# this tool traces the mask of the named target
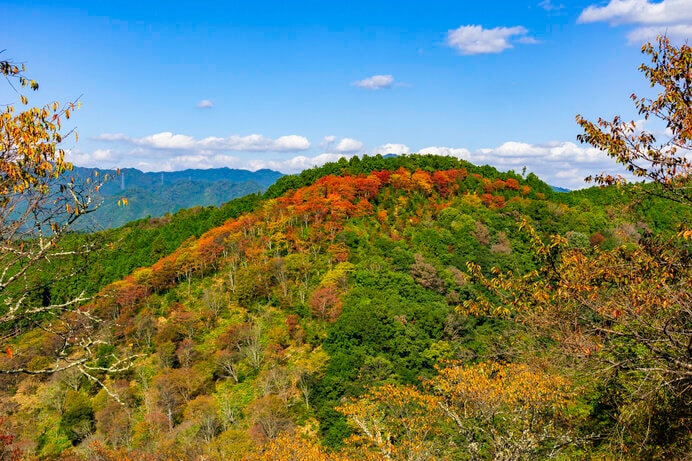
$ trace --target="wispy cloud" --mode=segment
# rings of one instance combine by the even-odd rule
[[[562,4],[554,5],[551,0],[544,0],[539,3],[540,7],[549,12],[563,9],[566,7]]]
[[[273,139],[257,134],[245,136],[234,135],[226,138],[216,137],[209,137],[198,140],[190,136],[168,132],[163,132],[140,138],[129,137],[123,134],[103,134],[94,138],[97,140],[111,142],[120,142],[151,149],[178,150],[230,151],[265,152],[294,152],[308,150],[312,146],[306,137],[295,135],[288,135]]]
[[[689,0],[665,0],[655,3],[644,0],[611,0],[606,6],[592,5],[583,10],[578,19],[578,23],[606,22],[612,26],[631,24],[640,26],[627,34],[628,39],[632,44],[650,40],[661,33],[675,40],[685,40],[692,36],[692,5]]]
[[[514,46],[510,41],[516,36],[516,43],[537,43],[536,40],[528,35],[528,30],[522,26],[506,27],[499,27],[486,29],[479,25],[466,25],[453,30],[448,31],[446,41],[447,45],[458,50],[461,54],[468,55],[499,53]]]
[[[201,109],[209,109],[214,107],[214,105],[213,101],[206,99],[205,99],[198,102],[197,107]]]
[[[389,88],[394,84],[394,77],[391,75],[375,75],[352,83],[352,85],[361,88],[371,90],[377,90]]]

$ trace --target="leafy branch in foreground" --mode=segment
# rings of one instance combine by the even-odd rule
[[[692,258],[688,241],[689,231],[684,230],[669,242],[655,236],[609,250],[571,248],[562,236],[552,236],[549,243],[544,243],[531,226],[523,226],[528,231],[538,269],[522,276],[493,269],[488,277],[476,264],[469,264],[470,277],[482,287],[476,298],[463,303],[459,312],[483,316],[497,316],[514,319],[536,334],[543,349],[567,370],[579,370],[598,379],[587,382],[593,389],[593,420],[609,421],[600,428],[604,442],[611,445],[608,451],[646,458],[678,456],[689,451],[691,430],[689,409],[692,398]],[[655,100],[631,96],[645,120],[654,117],[665,122],[669,139],[659,144],[653,134],[638,130],[634,122],[625,123],[617,116],[611,123],[601,119],[595,124],[577,115],[577,121],[585,131],[578,139],[603,150],[636,177],[648,179],[652,184],[642,189],[687,206],[692,205],[690,149],[692,145],[692,50],[687,44],[676,49],[665,37],[658,37],[657,47],[648,43],[641,51],[651,56],[652,64],[640,67],[653,87],[658,86],[663,89]],[[617,184],[622,180],[602,173],[594,179],[601,185]]]
[[[660,141],[651,133],[639,129],[634,121],[626,122],[617,116],[610,122],[600,118],[596,123],[584,119],[581,115],[577,115],[577,123],[584,129],[584,133],[578,136],[578,140],[603,150],[636,177],[652,181],[659,186],[658,194],[681,203],[692,204],[692,189],[690,185],[692,138],[692,48],[686,43],[676,49],[665,36],[659,36],[656,45],[647,42],[641,51],[651,57],[651,65],[642,64],[639,69],[644,73],[651,86],[662,89],[655,99],[641,98],[634,94],[630,96],[644,120],[657,119],[665,123],[667,131],[665,140]],[[591,179],[602,185],[613,184],[622,180],[606,174],[600,174]]]
[[[96,174],[82,181],[70,176],[72,165],[65,160],[65,151],[59,146],[75,132],[61,133],[62,121],[69,118],[79,104],[72,102],[64,105],[55,102],[42,107],[28,107],[16,110],[12,104],[6,104],[0,116],[0,345],[7,355],[0,362],[0,374],[49,374],[76,367],[93,377],[96,370],[90,363],[93,358],[93,348],[104,340],[99,336],[101,321],[80,306],[88,299],[83,293],[68,299],[51,299],[50,291],[42,279],[54,280],[74,277],[76,265],[64,263],[92,252],[95,243],[87,241],[78,247],[65,245],[65,240],[76,221],[99,206],[94,199],[99,188],[108,178]],[[31,348],[13,342],[13,338],[32,326],[38,326],[49,339],[52,358],[44,353],[44,360],[34,360]],[[3,59],[0,63],[0,71],[17,93],[24,87],[36,91],[39,84],[25,76],[25,68]],[[21,106],[28,106],[28,96],[19,94]],[[116,370],[129,360],[121,359],[115,367],[104,367]]]

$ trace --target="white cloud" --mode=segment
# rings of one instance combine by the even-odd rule
[[[378,90],[382,89],[389,88],[393,85],[394,79],[392,75],[374,75],[372,76],[352,83],[352,85],[361,88],[372,90]]]
[[[270,150],[279,151],[277,152],[288,151],[300,151],[309,149],[311,145],[307,138],[302,136],[294,135],[289,135],[287,136],[282,136],[278,138],[273,142],[273,146]]]
[[[590,5],[579,15],[578,23],[606,22],[613,26],[628,24],[634,24],[640,26],[627,34],[629,43],[639,43],[653,40],[658,35],[665,35],[675,41],[686,41],[692,34],[692,3],[688,0],[664,0],[660,2],[653,3],[648,0],[612,0],[605,6]]]
[[[577,21],[582,23],[597,22],[607,22],[612,25],[627,24],[674,24],[692,21],[692,6],[689,0],[666,0],[656,3],[651,3],[647,0],[612,0],[605,6],[588,6],[580,15]]]
[[[623,169],[618,167],[606,154],[592,147],[583,147],[570,142],[551,142],[543,144],[531,144],[522,142],[510,141],[493,148],[483,148],[472,152],[464,148],[438,147],[428,147],[421,149],[419,153],[428,154],[449,155],[466,160],[476,165],[491,165],[502,171],[513,170],[519,174],[525,166],[529,172],[533,172],[549,184],[574,189],[589,186],[582,181],[587,176],[605,171],[613,174],[622,173]]]
[[[639,27],[628,33],[627,36],[629,43],[635,44],[654,41],[658,35],[664,35],[674,41],[684,42],[690,37],[692,37],[692,24],[678,24],[678,25]]]
[[[214,105],[213,101],[206,99],[202,100],[197,104],[198,109],[199,108],[204,109],[208,109],[214,107]]]
[[[450,156],[455,157],[466,160],[470,159],[471,153],[468,149],[464,148],[459,148],[439,147],[431,146],[419,150],[418,152],[421,154],[426,154],[446,156]]]
[[[303,156],[297,156],[290,159],[280,160],[251,160],[245,163],[248,165],[246,168],[253,170],[267,168],[289,174],[294,173],[298,173],[306,169],[322,165],[329,162],[335,162],[342,158],[350,158],[350,156],[334,153],[323,153],[313,157]]]
[[[233,135],[227,138],[209,137],[199,140],[187,135],[175,134],[168,132],[163,132],[140,138],[134,138],[121,134],[104,134],[97,136],[96,140],[111,142],[121,142],[146,148],[168,150],[192,150],[233,151],[264,152],[294,152],[307,150],[312,146],[306,137],[295,135],[282,136],[275,139],[267,138],[258,134],[254,134],[246,136]]]
[[[172,171],[190,168],[210,168],[227,167],[253,170],[268,168],[286,173],[297,173],[305,169],[346,158],[352,157],[354,152],[364,152],[363,142],[354,139],[328,136],[324,139],[330,149],[315,155],[303,154],[286,157],[257,149],[271,147],[276,152],[286,152],[281,150],[309,146],[307,140],[300,136],[286,136],[271,140],[258,135],[223,138],[210,137],[199,141],[188,135],[174,135],[170,133],[159,133],[147,137],[131,138],[121,134],[107,134],[99,136],[100,140],[112,142],[113,146],[88,152],[68,151],[66,155],[68,160],[78,165],[108,168],[121,167],[133,167],[148,171]],[[587,176],[604,172],[615,175],[625,174],[624,169],[603,152],[589,146],[566,142],[556,141],[538,144],[515,141],[509,141],[494,147],[484,148],[473,151],[463,147],[431,146],[415,151],[422,154],[447,155],[468,161],[476,165],[491,165],[502,171],[513,170],[518,173],[525,167],[551,185],[574,189],[589,186],[582,181]],[[405,155],[412,151],[406,144],[388,143],[367,151],[372,155],[389,154]],[[250,149],[237,152],[227,146],[236,147],[242,146]]]
[[[191,136],[175,134],[168,132],[163,132],[138,139],[132,139],[130,142],[138,145],[160,149],[191,149],[195,147],[196,142]]]
[[[350,138],[344,138],[336,145],[335,150],[340,153],[353,153],[362,150],[364,146],[363,142]]]
[[[377,147],[372,151],[373,155],[380,154],[384,155],[389,154],[395,154],[399,155],[406,154],[410,153],[410,150],[408,146],[404,144],[395,144],[389,143]]]
[[[93,167],[103,167],[104,164],[109,164],[118,157],[111,149],[97,149],[90,153],[80,151],[71,149],[65,149],[65,156],[66,160],[78,166]]]
[[[537,41],[531,37],[527,36],[528,30],[522,26],[506,27],[498,27],[490,29],[485,29],[479,25],[467,25],[448,31],[446,43],[449,46],[456,49],[464,55],[470,55],[492,53],[499,53],[505,50],[513,47],[509,40],[513,37],[518,36],[518,42],[523,43],[537,43]]]

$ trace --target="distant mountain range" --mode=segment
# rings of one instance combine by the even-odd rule
[[[263,192],[284,174],[271,170],[265,169],[254,171],[224,168],[210,169],[191,169],[173,172],[143,172],[134,168],[121,169],[118,174],[116,170],[105,170],[79,167],[75,167],[73,173],[75,177],[85,178],[91,176],[96,169],[100,175],[108,174],[112,179],[98,191],[103,202],[102,207],[78,221],[81,228],[92,230],[117,227],[134,220],[149,217],[156,217],[194,206],[218,206],[235,198],[249,194]],[[122,206],[117,203],[123,198],[127,198],[128,206]]]

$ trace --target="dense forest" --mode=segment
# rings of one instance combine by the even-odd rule
[[[690,388],[692,381],[691,235],[692,201],[687,201],[689,178],[653,168],[651,182],[629,185],[610,177],[598,177],[599,187],[558,193],[533,174],[521,175],[448,157],[413,155],[385,158],[379,155],[350,158],[281,178],[262,195],[252,194],[218,207],[199,207],[93,234],[73,233],[53,222],[51,233],[21,237],[3,256],[0,371],[0,459],[151,459],[381,460],[686,458],[692,439]],[[585,140],[624,157],[615,124],[606,131],[581,119]],[[1,183],[9,197],[32,189],[34,182],[7,174]],[[69,220],[82,213],[75,189],[61,187],[68,197],[59,210]],[[674,49],[663,39],[659,46],[673,68],[680,56],[689,70],[689,47]],[[689,102],[686,114],[671,130],[689,144]],[[42,195],[43,164],[32,176]],[[675,172],[690,171],[682,159]]]
[[[501,270],[528,276],[546,267],[535,250],[537,236],[557,235],[565,239],[550,251],[565,258],[632,257],[690,220],[689,209],[649,198],[633,208],[627,190],[593,189],[568,194],[554,193],[539,180],[472,166],[453,158],[411,156],[387,159],[373,157],[327,165],[303,175],[319,179],[274,198],[253,196],[226,205],[232,217],[217,227],[212,210],[172,216],[173,225],[143,220],[106,235],[133,241],[125,247],[140,249],[147,233],[158,236],[147,242],[171,241],[174,228],[184,240],[178,248],[161,248],[163,257],[102,288],[95,299],[83,308],[108,321],[100,325],[96,338],[109,338],[95,350],[94,364],[83,373],[74,367],[52,376],[8,376],[3,383],[4,432],[15,436],[25,455],[164,459],[180,457],[253,458],[286,447],[288,434],[296,450],[331,450],[341,456],[359,459],[367,452],[420,459],[494,456],[500,451],[529,458],[555,452],[569,457],[625,449],[642,434],[646,414],[615,414],[614,399],[626,399],[629,411],[641,411],[639,397],[622,395],[622,387],[637,385],[631,376],[584,375],[589,366],[584,351],[563,356],[563,348],[575,346],[514,321],[508,317],[465,312],[480,299],[498,299],[486,282]],[[3,366],[40,370],[52,362],[60,332],[33,329],[9,341],[13,355]],[[685,407],[666,400],[666,416],[648,437],[673,437],[674,421],[685,433]],[[145,260],[144,254],[127,255],[122,247],[98,254],[104,265],[118,268],[117,261]],[[99,280],[76,277],[61,295],[66,299]],[[131,365],[116,373],[99,373],[99,367],[133,355]],[[207,223],[208,231],[199,233],[183,224]],[[94,333],[74,329],[72,342]],[[537,285],[526,296],[539,296]]]

